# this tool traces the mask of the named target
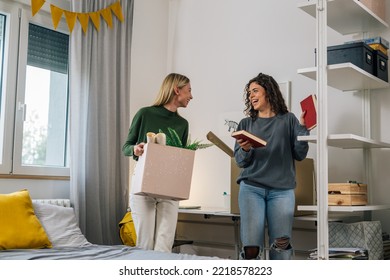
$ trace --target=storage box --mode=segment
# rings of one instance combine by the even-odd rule
[[[374,50],[378,50],[382,52],[383,54],[387,56],[388,54],[388,49],[386,49],[383,45],[379,44],[369,44],[370,47]]]
[[[369,38],[366,39],[363,39],[364,42],[369,45],[374,44],[378,44],[382,45],[385,49],[389,49],[390,43],[385,39],[379,36],[375,37]]]
[[[195,151],[186,149],[151,143],[149,143],[144,145],[144,152],[142,156],[140,156],[136,165],[132,188],[133,193],[158,198],[163,198],[177,200],[186,200],[189,198],[195,155]]]
[[[370,74],[374,75],[374,58],[373,49],[363,42],[356,42],[358,43],[345,44],[333,46],[329,46],[327,55],[328,55],[328,65],[334,64],[345,63],[349,62],[361,68]]]
[[[364,39],[362,39],[350,41],[345,42],[344,44],[352,44],[360,42],[364,42],[374,50],[378,50],[382,51],[385,55],[388,55],[389,43],[390,42],[383,38],[378,36],[379,37],[375,37]]]
[[[358,0],[376,15],[382,19],[382,20],[386,21],[386,8],[385,1],[387,0]]]
[[[313,205],[315,201],[315,188],[314,163],[313,159],[308,158],[301,161],[296,161],[296,176],[297,186],[295,190],[295,195],[296,205]],[[223,151],[231,158],[230,179],[230,189],[231,193],[230,200],[231,198],[230,208],[231,206],[230,212],[234,214],[240,214],[238,203],[239,186],[236,181],[242,169],[238,167],[235,160],[233,150],[228,146],[220,139],[216,135],[210,131],[207,135],[207,139],[214,144]],[[312,213],[305,211],[299,211],[295,210],[295,216],[307,215]]]
[[[384,54],[383,53],[382,51],[378,50],[374,50],[374,75],[379,78],[387,82],[388,82],[388,56]]]
[[[350,206],[367,205],[368,202],[367,197],[367,184],[347,183],[329,183],[328,186],[328,205],[341,205]]]

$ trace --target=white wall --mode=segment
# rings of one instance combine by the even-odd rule
[[[174,0],[168,1],[136,0],[133,46],[132,83],[132,115],[141,106],[151,104],[164,75],[171,71],[179,72],[187,75],[191,80],[194,98],[186,109],[179,112],[189,120],[192,139],[200,139],[206,141],[206,133],[211,130],[232,147],[234,142],[230,137],[224,122],[225,116],[235,116],[241,113],[244,108],[242,98],[243,89],[246,82],[260,72],[268,73],[278,81],[291,81],[291,111],[299,116],[300,112],[299,101],[308,94],[316,91],[316,82],[297,74],[297,69],[315,66],[314,52],[316,40],[315,27],[315,19],[296,7],[300,1],[282,0],[263,1],[251,0]],[[230,162],[228,157],[215,146],[206,150],[197,150],[190,200],[181,203],[223,207],[224,203],[222,193],[229,190],[230,182]],[[361,93],[345,93],[329,87],[328,91],[329,99],[329,133],[346,133],[363,134],[362,103]],[[330,147],[329,166],[329,182],[344,182],[348,180],[364,181],[363,153],[359,150],[344,150]],[[390,203],[388,164],[390,152],[386,150],[373,151],[375,191],[372,198],[374,203]],[[389,142],[390,136],[385,121],[389,117],[390,98],[386,89],[373,94],[373,119],[378,122],[373,125],[373,138]],[[341,44],[357,36],[343,36],[329,29],[328,36],[329,45]],[[316,145],[310,145],[309,157],[316,157]],[[374,212],[374,217],[387,217],[388,211]],[[384,229],[390,232],[390,225],[384,221]],[[390,34],[386,32],[384,36],[390,39]],[[164,14],[168,8],[170,13]]]
[[[136,0],[134,6],[133,37],[132,41],[131,82],[131,87],[130,91],[131,101],[130,107],[131,113],[130,120],[140,107],[147,106],[152,104],[158,92],[161,83],[166,74],[167,64],[167,58],[168,10],[168,1],[162,0],[154,0],[140,1]]]

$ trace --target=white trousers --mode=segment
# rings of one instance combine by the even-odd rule
[[[130,206],[133,220],[137,236],[136,246],[148,250],[153,250],[165,252],[171,252],[174,241],[178,215],[179,202],[167,199],[153,198],[152,197],[130,194]]]

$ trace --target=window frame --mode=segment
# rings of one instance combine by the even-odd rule
[[[17,60],[18,52],[10,50],[18,50],[19,18],[20,9],[15,5],[10,5],[0,1],[0,7],[1,13],[6,15],[6,22],[4,51],[3,78],[2,96],[1,94],[2,104],[0,120],[0,127],[3,131],[2,156],[0,163],[0,173],[4,174],[8,174],[12,172],[13,153],[14,125],[15,121],[14,117],[16,93],[17,75]]]
[[[7,63],[7,73],[10,73],[7,80],[10,81],[9,76],[13,77],[13,88],[7,88],[5,94],[8,101],[4,121],[6,125],[5,135],[3,150],[8,152],[3,157],[3,163],[0,167],[0,174],[9,174],[23,176],[29,176],[68,177],[70,174],[69,166],[63,167],[41,166],[28,166],[22,164],[23,127],[24,117],[25,116],[24,109],[26,73],[27,61],[28,39],[29,25],[30,23],[70,35],[63,19],[55,30],[54,30],[50,13],[42,10],[33,17],[30,9],[26,9],[19,6],[16,13],[9,14],[12,22],[9,29],[7,35],[16,34],[13,38],[9,37],[9,49],[17,49],[16,58],[12,57],[13,63]],[[69,148],[69,125],[68,123],[67,140],[67,145]],[[69,106],[68,108],[68,122],[69,120]],[[15,65],[14,70],[10,65]]]

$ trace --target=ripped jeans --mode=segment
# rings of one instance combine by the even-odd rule
[[[253,259],[259,259],[261,254],[264,253],[265,225],[268,224],[268,230],[269,244],[267,245],[270,249],[269,256],[271,260],[289,260],[292,256],[292,246],[290,242],[294,217],[295,195],[293,189],[285,190],[266,189],[249,185],[241,181],[239,193],[240,223],[240,231],[243,250],[242,255],[249,252]],[[251,250],[256,247],[260,248],[257,251],[259,255],[254,256],[256,250]],[[250,250],[247,252],[248,247]]]

